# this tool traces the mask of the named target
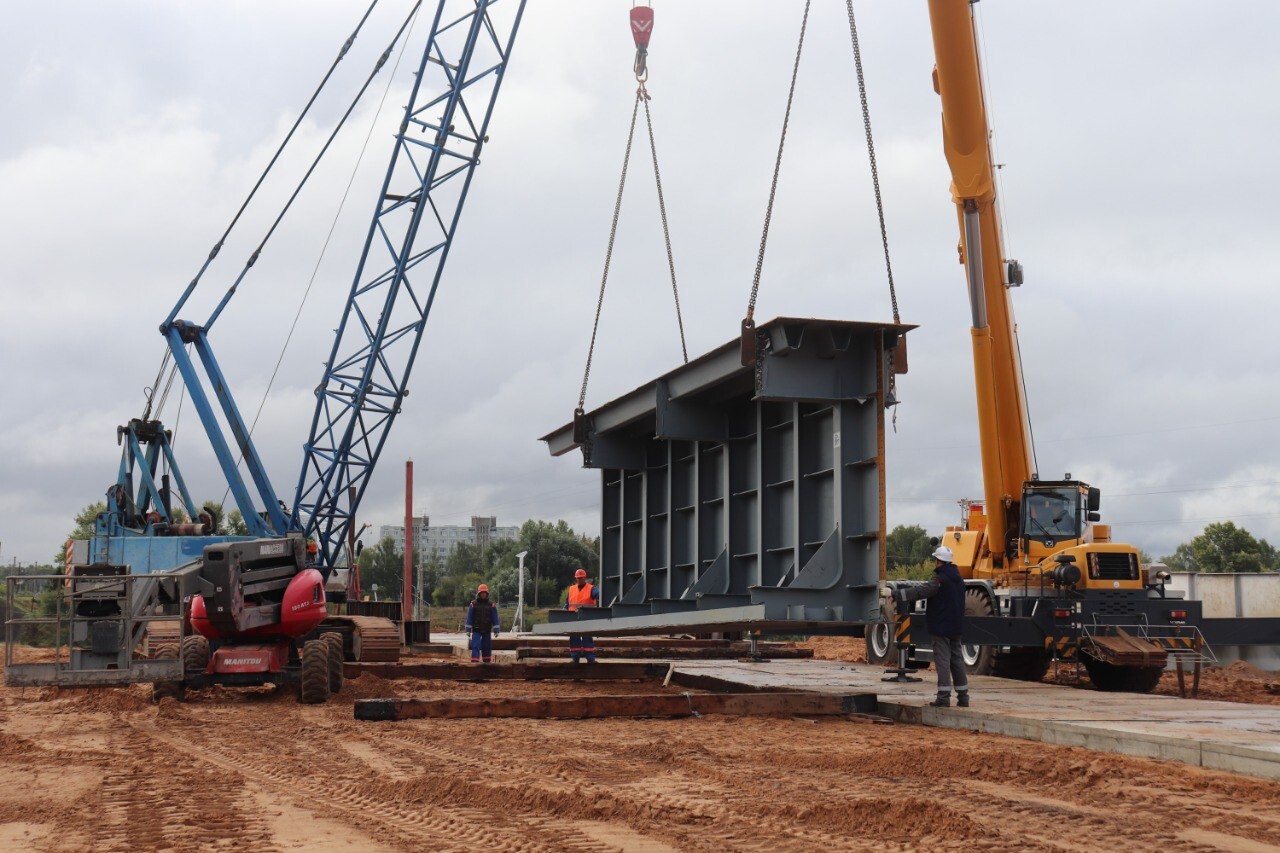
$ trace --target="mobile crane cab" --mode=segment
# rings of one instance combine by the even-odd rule
[[[1138,551],[1131,546],[1111,542],[1110,526],[1101,523],[1100,490],[1068,475],[1061,480],[1047,481],[1035,479],[1025,483],[1017,507],[1017,525],[1008,529],[1003,555],[987,541],[988,519],[983,501],[962,501],[962,524],[946,528],[947,544],[956,555],[955,562],[964,578],[991,580],[998,586],[1021,583],[1026,577],[1034,580],[1043,574],[1063,585],[1072,574],[1057,570],[1065,564],[1077,566],[1080,576],[1070,586],[1083,589],[1104,584],[1109,588],[1141,589],[1143,585]]]

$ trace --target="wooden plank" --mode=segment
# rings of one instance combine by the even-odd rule
[[[876,702],[875,694],[835,694],[799,692],[737,694],[662,694],[561,697],[514,697],[411,699],[368,699],[355,701],[354,719],[383,721],[422,718],[520,718],[551,719],[677,717],[700,716],[706,714],[827,716],[875,712]]]
[[[385,679],[427,679],[465,681],[513,680],[559,680],[592,681],[657,679],[664,677],[668,668],[664,664],[622,663],[576,664],[569,662],[472,664],[437,661],[390,664],[382,663],[346,663],[343,670],[349,679],[367,672]]]
[[[735,643],[716,647],[686,648],[661,645],[602,648],[597,643],[597,656],[618,659],[714,660],[719,659],[737,659],[749,654],[749,643]],[[760,655],[766,659],[810,659],[814,656],[811,649],[765,644],[759,644]],[[538,645],[517,647],[516,652],[519,659],[535,657],[564,656],[568,654],[567,645],[549,646]]]
[[[645,637],[619,637],[597,638],[595,642],[597,649],[608,648],[652,647],[656,646],[674,648],[711,648],[728,646],[734,641],[719,639],[681,638],[649,636]],[[500,636],[493,639],[493,649],[498,650],[512,650],[525,647],[534,648],[567,649],[567,636],[558,638],[551,637],[537,638],[510,636]]]

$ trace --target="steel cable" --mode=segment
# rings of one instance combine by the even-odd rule
[[[220,238],[211,250],[205,262],[190,283],[171,314],[176,315],[191,294],[210,264],[219,253],[226,240],[269,173],[331,77],[337,66],[345,56],[379,0],[373,0],[351,34],[346,40],[329,68],[264,169]]]
[[[393,48],[417,14],[422,3],[417,0],[388,45],[380,56],[359,90],[279,213],[257,247],[247,260],[244,267],[208,320],[205,324],[206,331],[212,326],[250,269],[256,262],[264,248],[325,155],[334,140],[362,98],[375,77],[389,58]]]
[[[387,83],[359,154],[323,244],[283,345],[249,429],[249,435],[252,437],[293,337],[337,225],[346,203],[375,128],[403,57],[404,51],[411,37],[416,20],[416,11],[388,78]],[[239,469],[244,457],[242,452],[237,460],[236,468]],[[223,497],[224,505],[229,493],[229,487]]]

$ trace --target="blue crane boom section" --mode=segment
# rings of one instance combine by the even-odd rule
[[[316,542],[319,566],[335,566],[360,501],[408,390],[407,384],[480,156],[526,0],[440,0],[395,140],[394,148],[321,382],[292,507],[287,510],[277,496],[206,335],[207,327],[175,318],[188,293],[161,329],[251,537],[278,536],[299,531]],[[153,477],[157,453],[150,453],[151,465],[141,465],[142,490],[165,523],[170,522]],[[134,447],[127,447],[121,470],[133,470]],[[253,489],[240,473],[236,450],[243,459]],[[231,430],[232,445],[219,422],[218,409]],[[177,473],[166,444],[165,458]]]

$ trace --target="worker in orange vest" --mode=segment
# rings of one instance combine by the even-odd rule
[[[470,602],[466,616],[466,629],[470,640],[471,662],[488,664],[492,662],[492,637],[499,635],[500,621],[497,605],[490,601],[488,587],[484,583],[478,586],[476,599]]]
[[[575,613],[580,606],[599,606],[600,597],[598,589],[587,581],[587,573],[583,568],[575,572],[575,584],[570,587],[566,596],[565,609]],[[574,663],[579,663],[582,655],[586,654],[588,664],[596,662],[593,636],[570,634],[569,639],[571,658]]]

